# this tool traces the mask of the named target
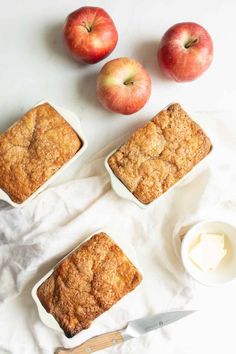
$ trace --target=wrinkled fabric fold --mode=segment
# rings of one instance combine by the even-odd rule
[[[213,291],[194,282],[185,272],[180,259],[180,240],[190,225],[200,220],[210,218],[222,219],[235,223],[236,217],[236,170],[234,164],[235,160],[236,142],[234,135],[236,130],[236,119],[233,128],[229,113],[203,113],[196,114],[199,124],[206,125],[214,146],[212,156],[207,165],[195,173],[194,177],[189,176],[162,199],[145,210],[140,209],[134,204],[117,196],[111,188],[109,178],[104,167],[104,159],[107,153],[120,144],[118,140],[103,150],[82,168],[76,179],[59,186],[49,188],[32,201],[29,205],[21,209],[13,209],[4,203],[0,204],[0,351],[4,353],[20,353],[49,354],[58,346],[75,346],[92,336],[103,332],[121,328],[131,319],[173,309],[196,307],[205,308]],[[63,256],[98,229],[108,229],[115,241],[126,246],[137,260],[144,278],[141,285],[93,323],[90,328],[71,339],[66,339],[63,335],[48,328],[40,321],[36,307],[31,297],[31,290],[34,284],[58,262]],[[164,353],[188,352],[188,339],[182,340],[180,329],[184,327],[171,326],[126,343],[122,346],[102,351],[108,353],[154,353],[158,347]],[[216,290],[214,296],[217,301],[226,294],[226,290]],[[236,296],[236,287],[231,285],[231,297]],[[192,353],[197,353],[193,347]]]

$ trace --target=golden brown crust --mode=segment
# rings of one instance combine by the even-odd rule
[[[136,268],[107,234],[100,233],[95,235],[83,244],[60,263],[56,268],[52,275],[38,288],[37,293],[39,299],[47,312],[53,315],[63,330],[67,337],[71,337],[90,326],[91,322],[131,291],[141,282],[142,276]]]
[[[115,174],[121,181],[135,196],[138,200],[144,204],[148,204],[160,196],[178,181],[209,153],[212,147],[210,140],[196,122],[191,119],[178,103],[169,106],[167,109],[160,112],[149,122],[142,128],[138,129],[131,137],[126,144],[122,145],[108,160],[109,165]]]
[[[70,159],[71,159],[80,148],[82,144],[76,133],[60,114],[51,106],[47,102],[34,108],[27,113],[4,133],[0,135],[0,186],[10,197],[15,202],[20,203],[27,199],[33,193]]]

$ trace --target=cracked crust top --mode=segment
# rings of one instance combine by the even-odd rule
[[[100,233],[93,236],[72,253],[59,264],[51,276],[38,288],[37,293],[39,299],[46,310],[48,312],[54,316],[67,337],[71,337],[90,326],[91,322],[108,309],[124,296],[135,288],[142,281],[142,276],[136,268],[107,234]]]
[[[31,195],[69,160],[71,159],[80,148],[82,144],[76,133],[60,114],[51,106],[47,102],[34,108],[27,113],[4,133],[0,135],[0,186],[10,197],[14,202],[21,203]]]
[[[126,144],[122,146],[109,158],[108,162],[114,173],[121,181],[135,196],[138,200],[144,204],[148,204],[160,196],[165,192],[187,173],[201,160],[210,152],[212,146],[210,141],[198,124],[192,120],[178,103],[169,106],[167,109],[160,112],[149,122],[142,128],[138,129],[131,137]]]

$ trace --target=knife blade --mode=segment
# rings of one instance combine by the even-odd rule
[[[137,319],[135,320],[129,321],[125,328],[118,331],[111,332],[96,336],[86,341],[80,345],[76,347],[70,349],[62,348],[58,348],[55,352],[55,354],[84,354],[93,353],[99,350],[110,347],[128,340],[138,337],[147,333],[154,330],[164,327],[189,315],[197,311],[171,311]]]
[[[124,340],[128,340],[139,336],[151,331],[161,328],[165,326],[181,319],[189,315],[194,313],[196,311],[188,311],[184,310],[186,311],[174,311],[157,314],[149,317],[146,317],[138,319],[131,321],[129,321],[127,327],[120,331],[121,332],[124,339]]]

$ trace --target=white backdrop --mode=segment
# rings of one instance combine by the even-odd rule
[[[227,0],[223,2],[211,0],[201,0],[195,1],[181,0],[177,1],[171,0],[160,1],[152,0],[122,0],[116,1],[104,0],[98,1],[58,0],[50,1],[42,0],[36,3],[29,0],[2,0],[0,16],[1,81],[0,100],[0,130],[4,129],[35,103],[45,98],[74,111],[80,118],[90,143],[89,149],[82,159],[84,159],[118,136],[133,130],[144,121],[153,116],[162,108],[171,102],[178,101],[188,108],[195,110],[214,110],[234,108],[236,91],[235,80],[235,70],[236,54],[234,39],[236,31],[235,16],[236,5],[234,0]],[[122,56],[131,56],[142,62],[151,73],[153,86],[151,98],[147,105],[137,114],[127,117],[109,113],[102,108],[97,101],[95,91],[95,81],[97,73],[108,59],[92,66],[80,65],[69,58],[64,50],[61,39],[61,32],[64,19],[69,13],[77,8],[89,4],[101,6],[108,11],[115,21],[119,34],[119,43],[109,59]],[[215,57],[211,68],[200,79],[193,82],[181,84],[166,80],[160,72],[156,60],[156,53],[159,41],[164,32],[173,24],[182,21],[195,21],[206,27],[213,39],[215,48]]]
[[[4,130],[22,114],[41,99],[47,99],[75,112],[81,120],[89,145],[88,149],[80,163],[72,167],[55,181],[54,186],[67,182],[59,188],[49,189],[33,202],[30,208],[16,212],[1,204],[0,217],[0,260],[1,264],[0,287],[0,302],[24,289],[19,297],[6,301],[0,307],[0,353],[52,353],[52,349],[59,344],[75,345],[84,338],[104,330],[114,329],[125,323],[129,318],[175,307],[195,306],[204,309],[201,313],[157,334],[151,334],[140,340],[131,342],[121,349],[113,349],[103,352],[118,353],[154,353],[157,347],[162,353],[182,354],[215,352],[231,354],[235,353],[235,332],[234,319],[236,315],[235,302],[236,289],[234,285],[216,289],[209,289],[197,285],[184,275],[181,265],[173,253],[171,242],[175,227],[208,214],[201,211],[206,199],[203,192],[206,183],[211,187],[208,201],[209,215],[233,216],[235,212],[235,195],[234,154],[230,154],[231,160],[224,161],[224,153],[235,151],[235,98],[236,94],[235,77],[236,50],[234,46],[236,2],[228,0],[221,3],[212,0],[186,1],[158,1],[153,0],[99,1],[88,2],[69,0],[61,0],[33,2],[29,0],[2,0],[0,15],[0,76],[1,80],[0,101],[0,131]],[[110,189],[109,183],[101,168],[101,162],[93,167],[92,177],[71,181],[77,177],[83,163],[106,145],[135,129],[169,103],[177,100],[188,110],[201,112],[209,111],[214,113],[207,115],[209,124],[218,135],[217,142],[222,161],[218,166],[217,175],[206,172],[189,185],[178,188],[163,206],[157,206],[150,214],[142,211],[116,197]],[[98,324],[81,337],[76,338],[71,342],[66,341],[40,323],[36,310],[29,295],[30,285],[53,264],[63,250],[68,250],[79,239],[103,225],[109,224],[108,215],[115,218],[114,228],[118,230],[125,209],[128,215],[120,229],[129,233],[129,241],[137,249],[139,261],[143,265],[147,280],[139,292],[139,300],[132,309],[126,300],[111,313],[98,320]],[[107,60],[92,66],[80,65],[69,58],[64,50],[61,39],[62,24],[67,14],[81,6],[90,4],[104,7],[111,15],[116,23],[119,34],[118,46],[109,58],[131,56],[141,61],[151,74],[153,87],[151,99],[139,113],[129,117],[112,114],[104,110],[97,101],[95,93],[96,74]],[[166,29],[179,21],[195,21],[206,27],[212,36],[215,47],[215,57],[211,68],[196,82],[180,84],[168,81],[160,73],[156,60],[157,43]],[[219,187],[220,207],[216,207],[215,190],[215,186]],[[180,201],[184,192],[190,192],[190,198],[186,197],[180,207]],[[149,260],[149,251],[155,244],[157,249]],[[111,205],[115,206],[110,215],[105,213]],[[31,245],[25,255],[23,245]],[[173,213],[173,207],[177,204],[178,213]],[[198,193],[204,197],[198,204]],[[20,268],[15,272],[14,261]],[[82,177],[91,175],[89,170]],[[150,241],[150,247],[142,248]],[[156,294],[152,292],[154,281]],[[80,214],[86,208],[86,213]]]

